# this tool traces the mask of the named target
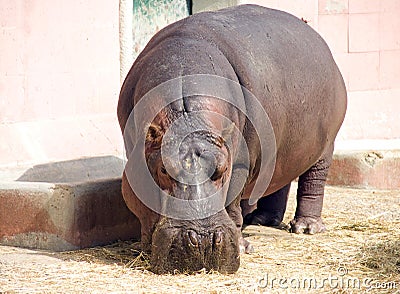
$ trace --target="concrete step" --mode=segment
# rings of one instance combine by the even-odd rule
[[[139,239],[140,235],[140,225],[138,220],[127,208],[121,194],[121,176],[124,165],[120,158],[112,156],[104,156],[38,165],[30,168],[23,172],[18,172],[17,168],[11,171],[6,169],[0,172],[3,180],[0,184],[0,244],[61,251],[107,244],[118,240]],[[8,174],[8,179],[4,176]]]
[[[400,139],[393,139],[391,140],[353,140],[337,141],[335,145],[335,151],[333,161],[328,175],[328,179],[327,183],[331,185],[344,186],[356,188],[391,190],[400,190]]]
[[[359,188],[393,190],[400,189],[400,150],[382,150],[372,149],[370,150],[353,150],[343,151],[343,150],[335,152],[332,164],[328,176],[327,184],[332,185]]]

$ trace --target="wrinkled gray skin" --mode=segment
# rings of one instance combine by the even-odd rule
[[[326,44],[318,34],[304,22],[293,16],[283,12],[254,5],[245,5],[214,12],[199,13],[169,26],[157,33],[136,60],[122,87],[118,107],[118,118],[123,131],[133,107],[144,94],[161,83],[183,75],[202,74],[218,75],[238,82],[252,92],[259,100],[268,114],[275,133],[277,150],[276,164],[270,184],[255,209],[246,204],[260,169],[260,144],[253,128],[238,109],[222,101],[209,97],[186,97],[169,105],[154,119],[147,133],[145,154],[152,175],[159,186],[173,196],[186,199],[204,198],[205,192],[220,188],[225,181],[232,184],[243,168],[232,156],[238,139],[232,138],[233,146],[230,151],[226,145],[226,125],[205,116],[202,120],[187,123],[201,124],[209,129],[209,133],[199,132],[181,144],[180,157],[193,168],[193,162],[208,161],[200,154],[206,149],[217,158],[216,169],[209,181],[196,187],[181,185],[166,173],[160,155],[160,145],[164,134],[173,120],[193,111],[207,109],[229,118],[242,133],[248,144],[250,155],[249,175],[243,192],[224,210],[208,218],[189,221],[167,218],[154,212],[141,203],[130,187],[125,174],[123,176],[123,196],[128,206],[141,222],[142,248],[150,253],[153,272],[194,271],[204,268],[217,270],[224,273],[233,273],[239,268],[239,252],[251,250],[251,245],[242,238],[241,231],[244,215],[246,224],[259,224],[273,226],[280,226],[285,211],[290,182],[299,176],[299,187],[297,193],[297,210],[290,226],[292,232],[314,234],[325,230],[321,217],[325,181],[331,160],[334,140],[344,118],[346,106],[346,92],[342,77]],[[237,103],[247,103],[245,97]]]

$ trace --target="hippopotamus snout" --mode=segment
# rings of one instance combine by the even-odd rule
[[[226,226],[225,222],[214,222],[215,216],[202,220],[190,221],[184,221],[165,218],[157,224],[152,240],[151,265],[152,271],[159,273],[192,273],[204,269],[208,271],[213,270],[225,273],[232,273],[236,272],[240,264],[239,255],[239,232],[231,220]]]
[[[218,248],[218,246],[222,246],[223,237],[223,233],[222,228],[217,228],[215,232],[212,232],[205,235],[199,234],[197,233],[193,230],[188,230],[185,237],[188,245],[193,247],[195,248],[199,248],[208,246],[211,247]]]

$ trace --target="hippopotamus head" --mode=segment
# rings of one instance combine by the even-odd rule
[[[240,264],[239,255],[239,230],[228,214],[225,208],[226,196],[232,168],[231,152],[226,142],[226,134],[205,129],[187,132],[183,135],[177,134],[186,127],[177,128],[178,132],[166,135],[166,129],[161,125],[154,123],[149,127],[146,139],[145,153],[148,167],[153,178],[161,190],[174,199],[188,200],[189,206],[175,208],[176,214],[172,217],[161,214],[159,220],[155,226],[151,242],[151,262],[152,270],[157,273],[177,272],[193,272],[203,269],[229,273],[236,272]],[[192,209],[188,216],[188,207]]]

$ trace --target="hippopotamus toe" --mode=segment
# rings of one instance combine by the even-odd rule
[[[324,232],[326,229],[325,225],[324,225],[321,217],[317,217],[301,216],[303,217],[296,216],[290,223],[290,231],[294,233],[300,234],[301,233],[310,234],[314,234]]]
[[[252,244],[249,241],[242,237],[240,237],[239,242],[239,248],[240,254],[244,254],[245,253],[249,254],[254,252],[254,248]]]

